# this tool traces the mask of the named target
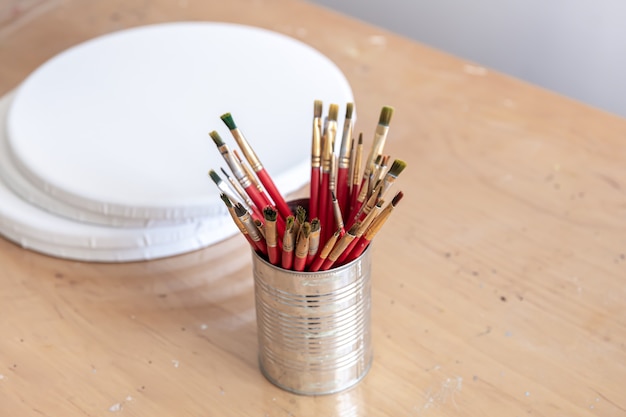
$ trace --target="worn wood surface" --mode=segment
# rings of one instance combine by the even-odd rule
[[[122,264],[92,264],[56,259],[33,253],[0,238],[0,416],[311,416],[315,415],[464,416],[625,416],[626,407],[626,121],[321,8],[295,0],[236,0],[229,2],[190,0],[47,1],[22,19],[4,27],[0,35],[0,95],[8,92],[45,60],[75,44],[107,32],[148,23],[181,20],[206,20],[236,22],[268,28],[303,40],[336,61],[353,86],[359,114],[358,128],[370,136],[382,104],[396,107],[386,151],[410,163],[397,184],[407,195],[374,245],[373,318],[374,365],[364,382],[342,394],[313,398],[289,394],[268,383],[258,371],[253,292],[249,257],[244,239],[238,236],[204,250],[157,261]]]

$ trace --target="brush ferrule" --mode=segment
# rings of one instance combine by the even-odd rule
[[[225,153],[227,154],[223,154],[226,161],[231,171],[235,177],[239,182],[244,189],[248,188],[248,187],[253,184],[243,169],[241,165],[230,153]]]
[[[304,258],[308,255],[309,249],[309,237],[304,235],[305,234],[301,232],[299,237],[298,240],[295,251],[295,256],[299,258]]]
[[[261,241],[262,237],[256,225],[252,219],[249,213],[246,213],[239,217],[240,220],[246,229],[251,239],[256,242]]]
[[[311,257],[312,256],[316,255],[319,249],[320,237],[320,229],[316,229],[318,230],[311,232],[310,236],[309,237],[309,249],[308,253]]]
[[[350,153],[352,141],[352,124],[351,119],[347,119],[344,124],[344,127],[340,149],[339,158],[338,164],[339,168],[348,168],[350,161]]]
[[[375,159],[377,156],[382,154],[383,150],[389,130],[389,126],[382,125],[378,124],[375,131],[374,146],[374,153],[373,158]]]
[[[323,172],[328,173],[331,171],[331,161],[333,157],[333,152],[337,129],[337,121],[328,121],[326,132],[326,136],[324,142],[324,146],[322,154],[322,168]]]
[[[263,167],[259,159],[250,145],[241,131],[237,128],[230,130],[233,137],[253,170],[256,172],[264,168]]]
[[[311,161],[311,166],[317,168],[321,166],[321,130],[321,118],[315,117],[313,121],[313,134],[312,138]]]
[[[266,243],[268,247],[276,247],[277,245],[276,221],[267,221],[266,219],[265,228],[265,233]]]

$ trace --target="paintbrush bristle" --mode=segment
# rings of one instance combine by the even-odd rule
[[[220,193],[220,197],[224,202],[228,208],[233,208],[232,203],[226,194],[222,193]]]
[[[295,218],[293,215],[289,215],[285,220],[286,226],[285,225],[285,230],[291,233],[293,231],[293,227],[295,222]]]
[[[363,134],[364,133],[360,132],[358,138],[358,145],[362,145],[363,143]]]
[[[317,218],[315,218],[310,222],[311,226],[311,232],[315,232],[321,229],[321,224],[319,219]]]
[[[389,170],[389,175],[396,177],[406,168],[406,162],[398,159],[396,159],[392,164],[391,168]]]
[[[270,206],[266,206],[263,210],[264,217],[266,221],[276,221],[277,217],[277,210]]]
[[[209,133],[210,136],[218,147],[223,146],[224,144],[224,143],[217,131],[213,131]]]
[[[339,106],[336,104],[331,104],[329,108],[328,120],[330,121],[334,121],[336,122],[338,118]]]
[[[354,103],[350,102],[348,102],[346,106],[346,113],[345,118],[347,119],[351,119],[352,117],[353,112],[354,108]]]
[[[393,207],[395,207],[403,197],[403,195],[404,195],[402,191],[399,191],[393,198],[391,203]]]
[[[226,170],[222,167],[220,169],[224,175],[228,178],[230,178],[230,176]]]
[[[392,107],[388,106],[384,106],[381,111],[379,121],[379,125],[388,126],[389,126],[391,118],[393,114],[394,110]]]
[[[231,113],[226,113],[221,116],[220,117],[230,130],[234,130],[237,127],[232,117]]]
[[[315,100],[314,103],[314,117],[319,118],[321,118],[323,109],[323,102],[320,100]]]
[[[240,217],[246,214],[247,212],[246,208],[240,203],[236,203],[234,207],[237,216]]]
[[[306,214],[306,210],[301,206],[297,206],[295,212],[295,216],[299,223],[299,224],[303,224],[305,222],[307,213]]]
[[[209,171],[209,175],[210,177],[215,183],[219,185],[222,181],[218,174],[213,170],[212,169]]]
[[[304,238],[308,238],[311,232],[311,230],[312,228],[310,223],[309,222],[305,222],[300,229],[299,233],[303,235]]]

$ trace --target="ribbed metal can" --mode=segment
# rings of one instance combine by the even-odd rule
[[[347,264],[327,271],[313,272],[295,272],[274,266],[253,252],[253,269],[259,348],[259,359],[261,371],[270,382],[288,391],[306,395],[319,395],[339,392],[355,385],[366,375],[372,363],[371,326],[371,256],[369,248],[358,258]]]

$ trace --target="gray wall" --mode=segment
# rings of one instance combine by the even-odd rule
[[[626,0],[384,0],[310,0],[317,3],[414,39],[468,60],[528,81],[591,105],[626,117]]]

